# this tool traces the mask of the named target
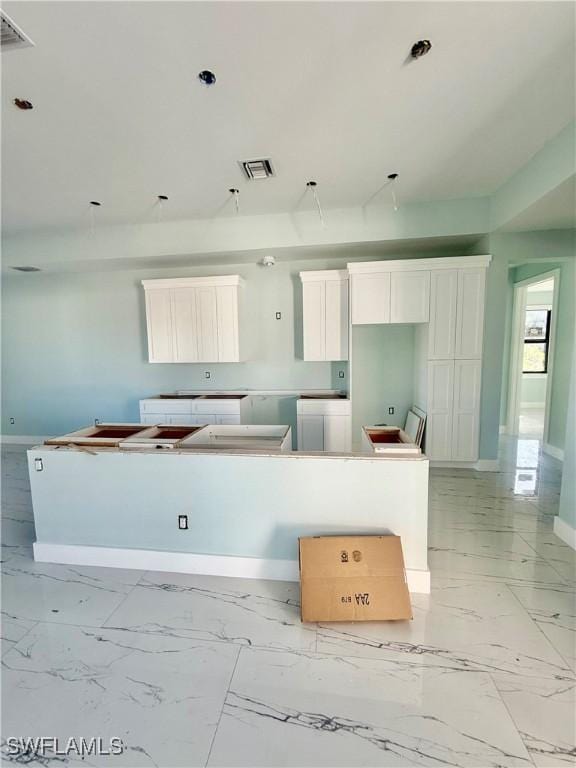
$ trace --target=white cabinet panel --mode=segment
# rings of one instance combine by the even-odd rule
[[[140,423],[145,424],[150,424],[152,425],[166,423],[165,418],[166,418],[165,414],[156,414],[152,413],[142,414],[141,412],[140,419]]]
[[[297,420],[298,432],[298,450],[303,451],[324,451],[324,416],[320,415],[300,415]]]
[[[329,361],[348,360],[349,304],[348,299],[348,280],[327,280],[325,286],[325,360]]]
[[[436,270],[431,272],[430,301],[430,320],[428,338],[428,359],[432,360],[453,358],[455,353],[458,279],[458,270]]]
[[[351,417],[338,415],[324,415],[324,450],[328,452],[349,452],[351,449]]]
[[[458,461],[476,461],[478,457],[479,429],[479,417],[481,378],[481,360],[456,360],[454,372],[454,398],[453,415],[452,459]]]
[[[238,321],[238,293],[236,288],[232,286],[218,286],[216,290],[217,316],[217,338],[218,358],[219,362],[236,362],[240,361],[239,346]]]
[[[205,362],[218,362],[218,329],[217,318],[216,289],[213,287],[201,287],[196,289],[197,299],[196,297],[197,306],[198,328],[199,332],[198,339],[198,352],[199,360]]]
[[[174,362],[174,350],[172,324],[172,293],[170,289],[157,289],[146,292],[146,310],[148,339],[149,361],[155,363]]]
[[[196,293],[195,289],[185,288],[175,288],[173,292],[173,318],[175,357],[175,362],[198,362],[198,339]]]
[[[346,271],[332,270],[301,272],[303,296],[303,359],[309,361],[335,361],[348,359],[348,333],[349,319],[348,280]]]
[[[390,323],[426,323],[429,319],[430,287],[430,271],[417,270],[419,271],[395,272],[391,273],[390,304]]]
[[[482,354],[484,315],[485,270],[481,268],[459,269],[458,280],[458,290],[456,336],[455,357],[463,359],[480,359]]]
[[[428,378],[429,396],[426,435],[426,453],[431,460],[450,460],[452,456],[452,441],[454,378],[454,360],[432,361],[428,364]]]
[[[233,425],[240,424],[241,420],[240,415],[217,415],[215,418],[215,423],[221,425],[227,424],[228,425]]]
[[[390,322],[390,273],[374,273],[365,275],[352,275],[352,324],[382,324]]]
[[[303,346],[304,360],[311,361],[324,361],[326,357],[326,283],[322,281],[305,281],[303,285]]]

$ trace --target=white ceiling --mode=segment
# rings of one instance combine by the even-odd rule
[[[3,217],[6,230],[86,225],[89,200],[102,200],[97,218],[104,223],[151,221],[159,212],[152,206],[158,193],[171,197],[162,214],[166,218],[210,218],[234,213],[227,188],[240,187],[242,213],[288,212],[313,203],[302,197],[307,179],[316,179],[324,208],[364,205],[391,172],[399,172],[398,194],[402,202],[490,195],[574,117],[574,4],[570,2],[212,2],[41,2],[5,3],[3,7],[34,41],[37,47],[3,54]],[[243,182],[236,160],[271,156],[278,175],[272,181]],[[415,62],[407,57],[413,41],[428,37],[434,45],[429,56]],[[219,82],[212,88],[201,87],[195,76],[205,67],[214,70]],[[32,100],[35,110],[22,113],[11,104],[15,97]]]

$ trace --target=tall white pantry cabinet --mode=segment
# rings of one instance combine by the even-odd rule
[[[237,362],[241,361],[240,336],[240,317],[242,306],[242,289],[245,282],[237,274],[210,277],[142,280],[145,291],[149,362],[158,363]]]
[[[479,455],[480,404],[486,270],[491,260],[490,256],[348,263],[351,283],[351,325],[407,323],[416,325],[416,346],[414,403],[426,412],[425,452],[431,460],[451,462],[476,462]]]

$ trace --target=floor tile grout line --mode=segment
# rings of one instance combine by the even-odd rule
[[[514,592],[512,587],[515,585],[505,584],[514,599],[526,614],[549,646],[566,665],[566,671],[569,671],[572,675],[576,675],[576,673],[572,668],[569,662],[546,635],[536,620],[531,616],[529,611],[522,603],[518,597]],[[543,674],[542,677],[546,677]]]
[[[208,766],[213,748],[220,725],[226,703],[226,700],[230,691],[230,687],[232,683],[241,654],[244,649],[241,645],[239,648],[226,690],[223,696],[220,712],[214,731],[206,759],[204,763],[204,767]],[[227,643],[229,645],[233,644]]]
[[[41,622],[36,620],[32,625],[32,626],[28,628],[22,637],[21,637],[12,645],[1,654],[2,659],[9,653],[13,650],[17,648],[20,643],[29,635],[31,631],[37,627]]]
[[[493,685],[501,703],[508,714],[509,718],[515,729],[517,734],[527,753],[530,761],[533,766],[537,766],[533,755],[523,735],[523,733],[520,729],[498,685],[493,673],[488,673]]]
[[[99,626],[99,628],[105,628],[105,623],[111,619],[111,618],[121,606],[122,606],[138,585],[138,583],[141,577],[139,577],[138,582],[131,586],[131,587],[118,604],[114,607],[110,613]]]

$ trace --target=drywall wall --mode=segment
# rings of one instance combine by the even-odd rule
[[[570,437],[566,441],[564,449],[564,457],[559,508],[559,518],[570,528],[563,531],[568,534],[571,532],[572,547],[576,539],[576,440],[574,436],[576,432],[576,337],[575,335],[572,350],[572,366],[569,387],[569,399],[566,417]]]
[[[572,229],[509,233],[495,233],[489,237],[486,249],[494,258],[487,275],[485,332],[481,408],[480,458],[497,458],[499,422],[504,422],[509,371],[512,288],[514,282],[547,272],[555,268],[560,268],[560,291],[558,311],[558,331],[549,436],[550,445],[563,449],[565,437],[565,417],[568,400],[568,383],[575,323],[574,310],[576,251],[576,231]]]
[[[520,396],[520,402],[522,407],[540,407],[544,408],[546,396],[547,374],[524,374],[522,378]]]
[[[407,411],[413,404],[413,390],[415,351],[415,327],[410,325],[364,325],[352,327],[352,404],[353,408],[352,431],[353,445],[359,447],[361,426],[366,425],[382,424],[404,426]],[[390,407],[394,407],[394,414],[390,415],[388,411]]]

